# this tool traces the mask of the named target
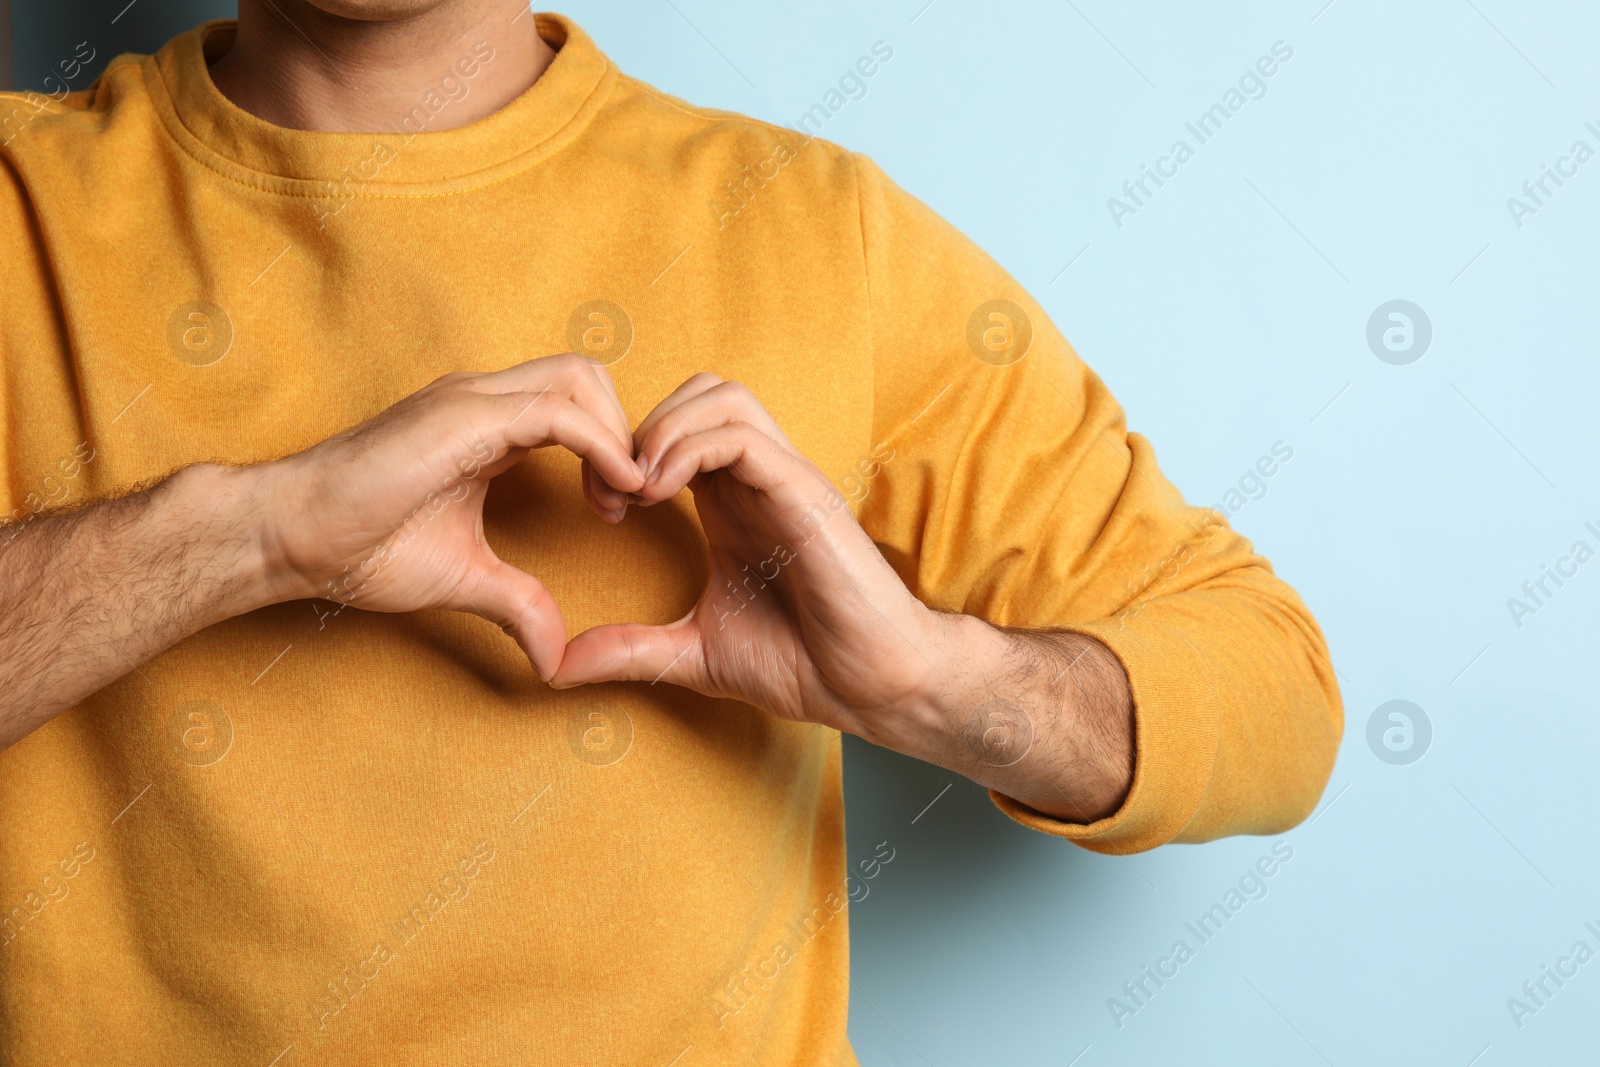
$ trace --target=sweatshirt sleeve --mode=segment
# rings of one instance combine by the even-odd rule
[[[876,475],[860,508],[861,523],[917,597],[936,609],[974,615],[1001,626],[1074,631],[1095,637],[1117,654],[1131,683],[1137,734],[1133,787],[1120,810],[1094,824],[1070,824],[991,791],[995,804],[1016,821],[1098,852],[1120,854],[1234,834],[1281,832],[1309,814],[1327,784],[1342,732],[1342,705],[1322,632],[1298,596],[1218,511],[1189,506],[1158,468],[1150,442],[1127,428],[1119,405],[1023,288],[959,232],[893,183],[869,159],[855,156],[872,333]]]

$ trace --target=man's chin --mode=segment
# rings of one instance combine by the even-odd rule
[[[333,17],[355,21],[376,22],[399,22],[425,15],[436,9],[460,0],[300,0],[306,5]]]

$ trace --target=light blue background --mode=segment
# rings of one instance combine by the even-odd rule
[[[847,739],[850,853],[862,860],[883,840],[896,851],[853,912],[852,1040],[866,1065],[1045,1064],[1534,1064],[1593,1060],[1600,960],[1590,962],[1518,1030],[1505,1002],[1581,938],[1600,951],[1600,871],[1594,852],[1599,561],[1588,564],[1518,629],[1506,600],[1600,524],[1595,419],[1600,158],[1516,227],[1505,201],[1580,138],[1599,150],[1598,13],[1585,5],[1354,0],[1208,5],[1042,0],[744,3],[727,0],[582,1],[567,8],[626,70],[690,101],[792,122],[880,39],[895,56],[826,128],[827,137],[874,156],[895,179],[971,235],[1030,288],[1155,444],[1164,469],[1195,503],[1213,503],[1279,440],[1295,453],[1234,520],[1302,593],[1327,631],[1347,702],[1346,741],[1321,810],[1288,836],[1293,861],[1120,1030],[1106,1002],[1181,936],[1274,842],[1244,838],[1120,859],[1098,857],[1009,823],[970,782]],[[1145,207],[1116,227],[1105,201],[1160,154],[1257,59],[1281,39],[1294,57]],[[18,81],[27,85],[123,5],[19,2]],[[1407,367],[1380,362],[1364,340],[1368,315],[1395,297],[1419,303],[1434,326],[1431,349]],[[1396,697],[1425,708],[1435,735],[1424,759],[1405,767],[1380,762],[1365,741],[1368,715]],[[143,2],[122,21],[144,49],[219,5]]]

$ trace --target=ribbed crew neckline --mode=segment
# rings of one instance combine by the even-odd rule
[[[434,131],[420,118],[403,127],[397,119],[392,130],[355,133],[295,130],[274,125],[241,109],[219,91],[210,77],[206,57],[222,54],[231,44],[237,25],[235,20],[209,21],[175,38],[142,62],[146,84],[169,132],[190,155],[228,176],[262,188],[301,195],[427,195],[483,185],[530,167],[561,147],[585,123],[616,76],[613,65],[581,28],[562,15],[535,15],[539,34],[557,54],[535,83],[499,110],[465,126]],[[424,87],[416,95],[426,117],[447,113],[450,103],[430,113]],[[471,78],[458,76],[471,92]]]

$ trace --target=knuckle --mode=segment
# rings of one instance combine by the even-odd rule
[[[447,402],[453,397],[472,391],[470,384],[478,376],[463,372],[454,372],[438,377],[408,398],[418,402],[434,403]]]
[[[732,411],[754,413],[764,413],[765,409],[753,391],[741,382],[730,380],[722,383],[715,388],[721,399]]]
[[[458,378],[443,382],[432,395],[433,401],[441,407],[447,407],[463,405],[475,405],[481,402],[481,398],[495,395],[493,390],[483,387],[480,376],[464,375]]]
[[[597,363],[590,358],[575,352],[565,352],[552,357],[561,372],[569,375],[586,377],[591,373],[591,369]]]
[[[534,391],[523,390],[493,395],[491,402],[495,404],[500,414],[513,420],[524,415],[548,411],[549,402],[553,395],[549,390]]]
[[[575,353],[567,352],[549,355],[538,360],[541,379],[554,383],[554,388],[570,389],[581,372],[583,358]]]
[[[770,440],[758,426],[741,419],[733,419],[726,425],[743,444],[756,444]]]

